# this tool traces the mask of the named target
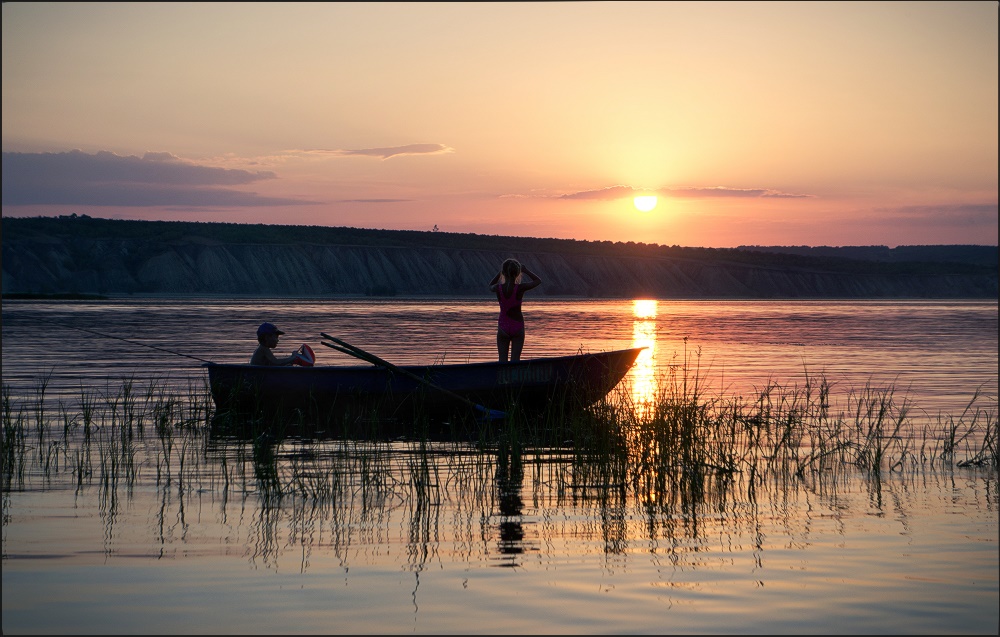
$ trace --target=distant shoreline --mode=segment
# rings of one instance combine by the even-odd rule
[[[7,300],[111,300],[111,297],[95,294],[60,293],[48,294],[24,293],[2,293],[2,299]]]
[[[285,296],[242,294],[210,294],[204,293],[186,294],[164,293],[129,294],[113,294],[107,295],[60,293],[51,294],[17,293],[3,293],[1,299],[19,301],[169,301],[204,300],[215,301],[236,300],[295,301],[358,301],[365,300],[375,302],[452,300],[494,300],[494,295],[487,293],[480,295],[441,295],[437,294],[396,296],[378,296],[343,294],[339,295],[291,295]],[[921,297],[774,297],[763,299],[756,297],[721,297],[643,297],[652,300],[667,302],[796,302],[880,301],[887,302],[992,302],[997,303],[1000,299],[977,297],[955,298]],[[568,295],[536,295],[534,301],[627,301],[632,299],[617,296],[599,297]]]
[[[180,222],[118,221],[79,217],[3,219],[3,292],[38,296],[34,300],[104,300],[108,298],[362,298],[387,300],[400,297],[435,298],[488,298],[488,282],[496,273],[497,264],[513,255],[541,274],[545,284],[533,298],[793,299],[936,298],[997,298],[998,248],[990,246],[912,246],[892,249],[882,246],[819,248],[765,246],[725,249],[461,234],[457,233]]]

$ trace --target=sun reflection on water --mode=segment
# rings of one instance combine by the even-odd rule
[[[656,375],[656,336],[657,300],[637,299],[633,301],[633,328],[632,347],[642,347],[647,348],[640,352],[633,367],[630,371],[632,394],[637,416],[641,418],[647,414],[655,402],[657,388]]]

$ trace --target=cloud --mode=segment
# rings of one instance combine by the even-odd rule
[[[393,147],[358,149],[336,149],[332,150],[316,149],[301,151],[308,154],[318,154],[338,156],[363,156],[378,157],[384,160],[393,157],[407,155],[431,155],[451,153],[455,150],[442,144],[412,144]]]
[[[411,201],[410,199],[401,199],[379,198],[372,198],[370,199],[346,199],[336,200],[332,203],[397,203]]]
[[[665,188],[656,191],[661,195],[669,197],[694,198],[714,198],[718,197],[749,198],[811,198],[815,195],[785,193],[771,189],[751,188],[733,188],[721,186],[711,187]]]
[[[998,203],[987,203],[985,204],[948,204],[907,206],[895,208],[884,208],[876,210],[876,212],[905,218],[907,224],[926,226],[938,226],[944,224],[952,226],[974,227],[979,226],[988,227],[992,226],[995,234],[998,220]]]
[[[119,155],[106,151],[90,154],[74,150],[60,153],[26,153],[4,152],[2,156],[2,204],[11,206],[24,205],[79,205],[149,207],[170,206],[208,206],[213,207],[291,205],[314,203],[300,200],[265,197],[252,193],[218,186],[239,186],[277,178],[273,172],[265,171],[255,172],[198,165],[180,159],[166,152],[150,152],[141,157]]]
[[[715,187],[663,188],[656,190],[642,189],[626,185],[616,185],[598,189],[558,195],[558,199],[591,200],[613,200],[632,197],[645,194],[653,194],[666,197],[681,198],[717,198],[722,197],[745,198],[810,198],[814,195],[784,193],[776,190],[756,188],[752,189],[743,188]],[[517,195],[505,195],[511,197]]]
[[[583,191],[561,195],[557,198],[564,199],[603,200],[613,200],[635,196],[637,192],[632,186],[618,185],[595,190]]]

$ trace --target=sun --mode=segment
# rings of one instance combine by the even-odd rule
[[[653,195],[642,195],[634,197],[634,205],[639,211],[648,212],[655,208],[657,204],[657,196]]]

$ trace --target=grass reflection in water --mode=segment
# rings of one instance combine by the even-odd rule
[[[311,546],[320,521],[334,534],[322,541],[335,551],[385,531],[380,522],[402,510],[409,521],[406,540],[413,566],[425,563],[439,538],[439,511],[448,510],[458,543],[484,542],[483,533],[497,531],[501,563],[511,566],[526,549],[520,513],[524,497],[557,507],[565,505],[596,507],[606,550],[613,553],[624,537],[622,510],[638,505],[660,532],[698,535],[698,516],[707,511],[733,512],[754,504],[761,490],[779,490],[796,480],[812,488],[835,489],[839,471],[861,468],[877,486],[884,473],[915,472],[928,467],[958,465],[997,468],[996,406],[979,407],[976,395],[963,414],[945,417],[915,435],[908,420],[908,403],[890,387],[867,386],[846,392],[839,405],[824,378],[808,379],[804,387],[767,386],[751,399],[703,396],[695,356],[687,353],[639,404],[633,394],[621,388],[562,427],[570,436],[563,444],[540,446],[535,433],[545,428],[511,415],[494,439],[475,444],[404,440],[235,439],[212,436],[213,407],[206,388],[193,388],[177,396],[153,383],[143,388],[126,379],[117,390],[101,394],[81,390],[79,404],[46,411],[46,379],[39,381],[34,396],[20,402],[3,387],[3,491],[73,487],[78,493],[95,488],[110,537],[119,507],[139,485],[155,488],[163,503],[159,533],[168,534],[166,511],[172,501],[182,506],[191,493],[211,493],[220,503],[254,501],[259,517],[253,522],[254,553],[266,563],[278,548],[279,524],[289,524],[290,542]]]
[[[978,395],[965,412],[914,432],[905,401],[890,387],[867,386],[837,395],[822,378],[794,388],[769,385],[749,399],[709,396],[699,378],[697,351],[678,360],[640,403],[627,381],[594,407],[557,424],[564,437],[552,442],[553,422],[527,421],[513,412],[490,439],[472,442],[220,435],[207,387],[176,389],[124,380],[106,393],[83,389],[71,406],[47,400],[45,380],[23,398],[3,387],[3,495],[5,595],[17,600],[17,586],[38,572],[37,554],[54,555],[67,565],[58,577],[80,565],[131,578],[137,555],[160,578],[181,566],[182,580],[172,589],[156,581],[156,595],[187,597],[192,578],[209,577],[197,590],[213,618],[204,629],[225,631],[235,620],[260,629],[263,615],[218,612],[217,594],[256,595],[259,605],[282,593],[275,581],[319,595],[322,611],[311,625],[291,602],[272,628],[299,622],[318,631],[349,606],[360,608],[347,625],[354,631],[398,632],[406,622],[397,589],[401,582],[413,613],[432,630],[451,628],[456,612],[504,632],[515,632],[522,620],[544,633],[553,612],[547,595],[564,588],[585,600],[565,608],[558,620],[600,621],[609,608],[638,606],[615,617],[637,632],[654,632],[662,609],[625,589],[643,590],[670,606],[697,598],[697,611],[681,616],[687,629],[735,630],[711,604],[721,590],[749,613],[775,594],[808,580],[819,598],[839,597],[826,614],[790,620],[818,632],[825,619],[858,602],[840,575],[878,556],[836,549],[829,557],[799,549],[827,542],[856,546],[899,536],[897,528],[866,532],[890,508],[896,518],[899,494],[950,473],[982,476],[987,492],[975,506],[995,509],[997,431],[995,406]],[[532,590],[538,609],[515,618],[491,615],[493,606],[475,602],[504,595],[512,581]],[[890,560],[869,575],[879,586],[901,562]],[[917,575],[930,571],[929,557],[901,559]],[[617,595],[586,593],[597,581],[621,586]],[[961,594],[975,605],[990,594],[989,586]],[[882,614],[895,625],[902,616],[893,603]],[[103,543],[103,564],[93,565],[94,542]],[[61,492],[74,494],[69,503],[50,508]],[[49,526],[60,527],[55,537],[34,539]],[[114,621],[132,614],[106,606]],[[804,604],[810,599],[800,586],[792,596]],[[375,619],[363,609],[377,607],[386,615]],[[35,503],[42,502],[49,513],[36,518]],[[721,577],[736,582],[728,587],[710,583]],[[221,587],[214,570],[231,574]],[[925,603],[920,587],[910,607]],[[300,579],[288,580],[290,560]],[[952,615],[943,611],[939,622],[951,625]]]

